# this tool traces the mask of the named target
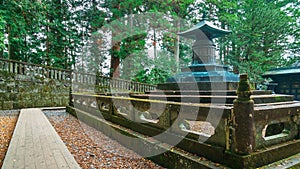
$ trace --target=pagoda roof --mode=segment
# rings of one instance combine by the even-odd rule
[[[219,28],[216,26],[211,22],[204,20],[203,20],[197,24],[193,27],[183,32],[178,33],[178,35],[183,36],[183,37],[196,40],[197,39],[202,39],[207,38],[211,39],[223,36],[230,33],[232,31]]]

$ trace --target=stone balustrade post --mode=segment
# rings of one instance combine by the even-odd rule
[[[14,63],[14,73],[17,74],[18,72],[18,66],[19,64],[18,63]]]
[[[238,88],[237,92],[238,98],[234,100],[233,105],[233,110],[232,119],[233,123],[232,144],[232,150],[234,153],[241,154],[248,154],[252,153],[255,146],[255,136],[254,113],[254,102],[250,97],[251,93],[250,86],[248,80],[247,74],[242,74],[241,76],[240,74],[240,79]]]

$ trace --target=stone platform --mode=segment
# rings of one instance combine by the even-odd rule
[[[197,91],[193,90],[182,90],[184,91],[176,90],[166,90],[160,91],[156,90],[156,91],[147,92],[144,94],[131,94],[130,96],[135,98],[144,99],[149,99],[156,100],[180,102],[199,103],[221,103],[232,104],[235,99],[237,98],[235,90],[217,90],[213,91],[205,90],[201,90]],[[251,99],[253,99],[256,104],[271,103],[286,102],[290,102],[294,100],[294,98],[292,95],[276,94],[272,94],[272,90],[253,90],[252,93]]]

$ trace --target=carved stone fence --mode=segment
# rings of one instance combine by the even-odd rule
[[[0,58],[0,70],[19,75],[22,75],[30,77],[45,78],[66,81],[70,80],[70,78],[71,70],[62,69],[46,66],[34,64],[12,60]]]
[[[220,163],[233,168],[254,168],[259,167],[290,157],[300,152],[300,102],[292,101],[265,103],[263,102],[256,104],[250,97],[253,91],[251,91],[246,77],[242,77],[237,91],[238,97],[232,104],[221,105],[217,104],[173,102],[157,100],[132,98],[130,94],[119,93],[103,94],[93,94],[73,93],[73,113],[83,121],[92,126],[98,124],[92,117],[97,117],[148,136],[155,136],[160,134],[166,132],[166,136],[159,138],[169,138],[161,141],[172,144],[172,141],[181,138],[182,140],[176,146],[189,152],[206,158],[214,162]],[[263,99],[264,95],[254,97]],[[277,100],[284,96],[277,95]],[[130,145],[134,143],[124,143]]]
[[[72,72],[72,81],[73,89],[72,87],[73,92],[95,93],[100,93],[121,92],[143,92],[150,91],[156,89],[156,87],[157,86],[148,84],[135,82],[127,80],[112,78],[104,76],[92,74],[77,72]]]
[[[76,115],[88,124],[92,121],[85,121],[85,117],[80,114],[81,111],[87,112],[91,115],[101,118],[103,118],[114,123],[125,127],[149,136],[155,136],[160,134],[167,130],[166,135],[161,137],[169,138],[162,141],[164,142],[180,140],[177,146],[188,151],[210,159],[214,159],[215,162],[225,158],[223,152],[227,149],[229,149],[229,129],[228,123],[231,113],[231,107],[215,105],[201,104],[181,103],[162,101],[141,99],[126,97],[119,95],[91,95],[87,94],[73,93],[73,103],[74,113]],[[213,121],[206,121],[207,117],[211,113],[220,116],[220,121],[217,123]],[[196,123],[201,128],[195,129],[193,123]],[[205,145],[198,141],[199,139],[206,141]],[[181,137],[187,135],[187,140]]]
[[[0,109],[16,109],[30,107],[64,106],[68,105],[70,98],[70,86],[73,92],[96,93],[125,92],[143,92],[153,90],[157,87],[156,86],[119,79],[114,79],[107,77],[84,73],[77,72],[70,70],[55,68],[47,66],[27,63],[18,61],[0,58]]]

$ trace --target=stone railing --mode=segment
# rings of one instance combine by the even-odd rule
[[[176,146],[189,152],[206,158],[212,161],[224,164],[233,168],[255,168],[272,163],[299,153],[300,139],[299,133],[300,123],[300,102],[294,101],[254,104],[254,102],[250,97],[252,93],[246,76],[241,76],[239,86],[237,93],[238,97],[232,104],[223,105],[213,104],[186,103],[165,101],[146,99],[139,99],[124,95],[123,93],[113,93],[109,95],[102,94],[94,95],[79,93],[73,93],[73,112],[84,120],[89,119],[85,122],[91,125],[99,125],[95,121],[91,122],[91,115],[125,127],[148,136],[155,136],[168,130],[168,138],[172,140],[182,136],[182,141]],[[85,117],[81,112],[85,112],[90,117]],[[194,124],[198,124],[199,128],[195,128]],[[168,142],[168,140],[163,140],[163,142]]]
[[[89,93],[96,94],[94,93],[127,92],[144,92],[154,90],[157,86],[119,79],[115,79],[103,76],[77,72],[75,71],[28,63],[12,60],[0,58],[0,109],[15,109],[31,107],[61,106],[66,106],[70,99],[69,95],[71,86],[73,92],[85,93]]]
[[[104,92],[119,91],[144,92],[154,90],[157,86],[148,84],[135,82],[127,80],[110,78],[111,77],[102,76],[93,74],[83,73],[65,69],[54,68],[52,67],[34,64],[12,60],[0,58],[0,70],[14,74],[27,76],[30,77],[36,77],[53,79],[63,81],[67,81],[72,80],[73,85],[76,91],[87,92],[95,92],[100,93]]]
[[[70,70],[55,68],[47,66],[40,65],[17,61],[6,59],[0,58],[0,70],[2,70],[11,73],[20,75],[31,76],[31,77],[38,76],[42,78],[47,78],[59,80],[70,80],[70,78],[71,70]]]
[[[75,91],[80,92],[96,93],[111,92],[117,91],[120,92],[129,92],[127,91],[136,92],[144,92],[157,89],[156,88],[156,87],[157,86],[148,84],[135,82],[127,80],[112,78],[104,76],[92,74],[77,72],[73,72],[72,75],[72,80],[73,86]]]
[[[201,104],[181,103],[163,101],[139,99],[135,98],[125,97],[121,95],[94,95],[78,93],[73,93],[73,108],[75,108],[74,115],[77,115],[83,122],[86,118],[79,112],[83,111],[97,117],[102,118],[138,132],[150,136],[158,135],[166,130],[169,130],[167,136],[172,137],[171,140],[163,140],[163,142],[174,141],[173,139],[180,140],[186,135],[188,139],[177,145],[181,148],[204,157],[218,161],[224,157],[224,154],[220,154],[220,152],[224,152],[229,142],[229,134],[226,129],[231,112],[232,107],[216,105]],[[206,121],[208,115],[212,112],[218,114],[221,119],[217,125],[214,121]],[[208,130],[195,130],[191,124],[195,122]],[[205,145],[198,141],[200,138],[202,142],[206,141]],[[92,121],[85,121],[88,125]],[[209,144],[209,148],[205,146]],[[209,151],[201,151],[204,149]]]

